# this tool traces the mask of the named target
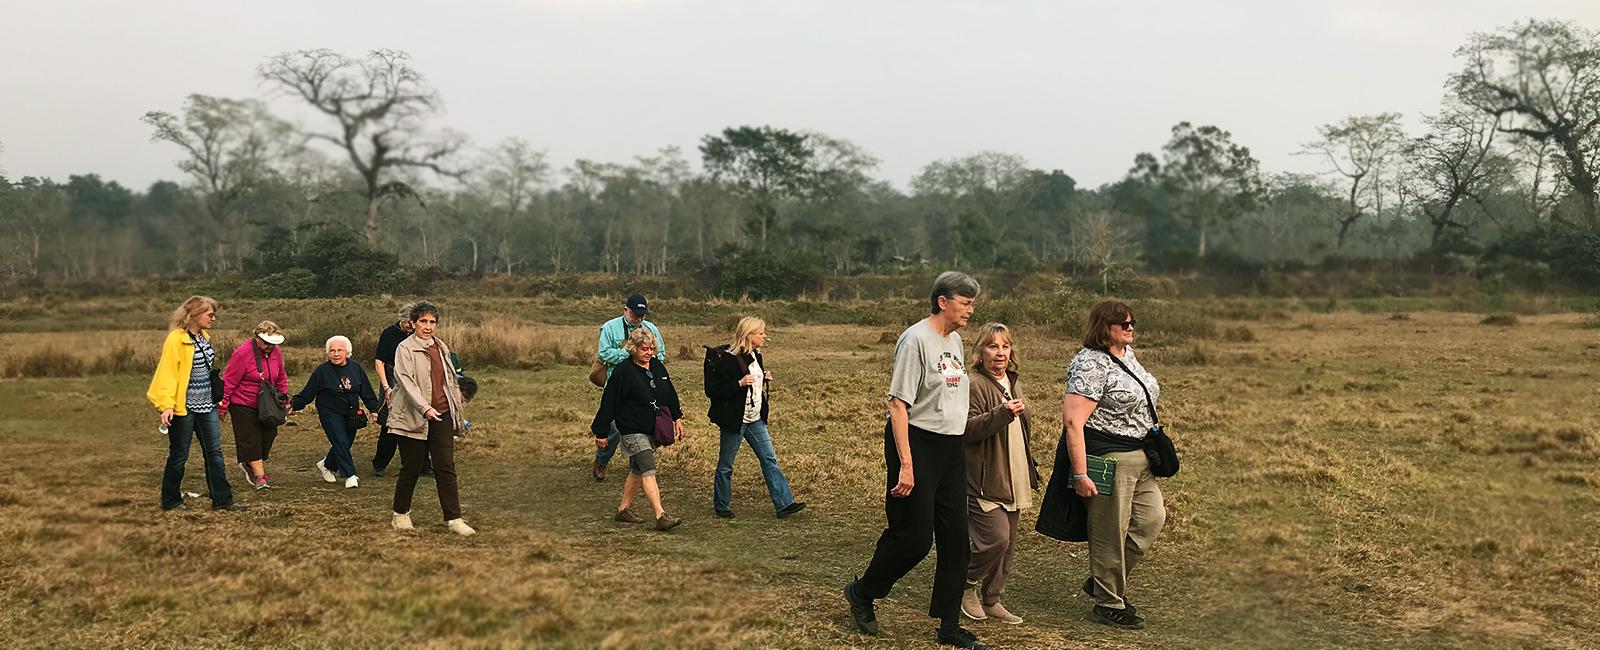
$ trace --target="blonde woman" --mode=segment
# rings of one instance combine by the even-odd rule
[[[628,460],[629,472],[614,520],[625,523],[641,523],[645,520],[632,512],[631,504],[641,487],[654,514],[656,530],[667,531],[679,525],[682,520],[665,513],[656,475],[654,428],[658,405],[667,408],[673,420],[674,433],[678,438],[683,435],[682,414],[678,397],[665,366],[657,356],[658,340],[647,328],[638,328],[629,333],[622,343],[622,349],[628,353],[629,360],[614,367],[611,377],[606,383],[600,405],[590,427],[597,448],[607,448],[613,422],[620,433],[617,440],[618,451]]]
[[[1007,610],[1002,602],[1016,544],[1019,513],[1031,507],[1039,481],[1036,463],[1031,453],[1031,418],[1020,390],[1011,330],[1001,323],[987,323],[979,328],[969,357],[978,361],[970,387],[968,415],[965,432],[968,531],[971,549],[967,575],[967,588],[961,604],[962,613],[973,620],[995,619],[1008,624],[1021,624],[1023,619]]]
[[[794,500],[789,484],[778,465],[767,423],[772,375],[761,353],[768,339],[765,324],[760,318],[744,317],[736,324],[732,343],[707,349],[704,365],[704,392],[710,400],[709,419],[720,428],[720,450],[714,478],[713,508],[716,516],[732,519],[731,500],[733,464],[742,441],[748,443],[759,461],[769,496],[778,518],[785,518],[804,509],[806,503]]]
[[[204,457],[204,467],[212,508],[218,510],[240,510],[247,506],[236,502],[226,478],[221,444],[218,411],[222,390],[220,379],[214,372],[217,355],[208,338],[208,330],[217,320],[218,303],[206,296],[190,296],[171,314],[169,332],[163,344],[162,351],[147,392],[147,398],[159,413],[161,430],[168,437],[169,449],[161,487],[161,508],[167,511],[186,508],[180,488],[192,438],[198,436]]]
[[[236,347],[228,362],[224,376],[223,413],[231,416],[238,462],[249,483],[258,490],[270,488],[265,465],[278,432],[278,427],[264,424],[258,418],[257,403],[263,386],[275,387],[278,395],[287,395],[288,384],[279,345],[285,340],[282,328],[272,321],[261,321],[246,342]]]

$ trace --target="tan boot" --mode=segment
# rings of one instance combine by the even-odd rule
[[[1016,625],[1023,622],[1022,618],[1010,612],[1004,607],[1002,603],[998,602],[992,605],[988,605],[983,608],[986,614],[1004,623]]]
[[[968,580],[968,587],[964,590],[960,608],[963,615],[972,620],[984,620],[988,618],[981,601],[980,586]]]
[[[414,525],[408,513],[392,513],[392,527],[397,530],[414,530]]]

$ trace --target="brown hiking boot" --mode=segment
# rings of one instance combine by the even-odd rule
[[[631,511],[631,508],[624,508],[615,514],[614,521],[625,523],[643,523],[645,520]]]
[[[681,520],[663,512],[656,520],[656,529],[659,531],[666,531],[676,527],[681,524]]]
[[[606,474],[606,466],[598,462],[594,462],[592,470],[592,477],[597,482],[601,482],[605,480]]]

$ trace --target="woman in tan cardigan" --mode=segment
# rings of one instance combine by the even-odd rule
[[[972,373],[967,426],[963,437],[966,455],[969,537],[972,551],[961,609],[964,615],[975,620],[993,618],[1009,624],[1021,624],[1023,619],[1008,611],[1001,602],[1015,547],[1020,512],[1032,506],[1032,492],[1038,487],[1039,477],[1030,449],[1031,420],[1017,382],[1017,364],[1010,330],[1003,324],[989,323],[980,327],[969,358],[978,360],[977,372]]]
[[[397,347],[395,368],[398,390],[393,394],[388,426],[398,439],[402,468],[394,489],[392,526],[399,530],[411,530],[413,526],[410,515],[413,492],[424,464],[431,458],[437,490],[447,529],[464,537],[475,532],[461,517],[456,468],[453,459],[453,437],[464,429],[463,397],[450,360],[450,349],[435,335],[440,311],[431,303],[419,302],[412,308],[413,333]]]

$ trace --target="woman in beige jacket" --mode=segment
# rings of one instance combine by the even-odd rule
[[[393,528],[410,531],[413,527],[410,515],[413,493],[422,469],[431,457],[438,494],[447,529],[467,537],[475,532],[461,517],[456,470],[453,459],[454,436],[464,428],[463,399],[450,359],[450,349],[434,335],[438,324],[438,307],[426,302],[418,302],[411,311],[412,335],[400,343],[395,354],[395,371],[398,388],[393,395],[388,427],[398,438],[402,467],[393,498]]]
[[[979,361],[970,383],[968,418],[963,438],[966,457],[969,538],[971,551],[967,578],[968,586],[962,598],[961,611],[972,620],[996,619],[1009,624],[1022,624],[1022,618],[1006,610],[1002,601],[1016,542],[1020,512],[1032,506],[1032,491],[1038,488],[1039,476],[1030,450],[1031,420],[1017,382],[1017,364],[1010,330],[1004,324],[989,323],[980,327],[969,358]]]

